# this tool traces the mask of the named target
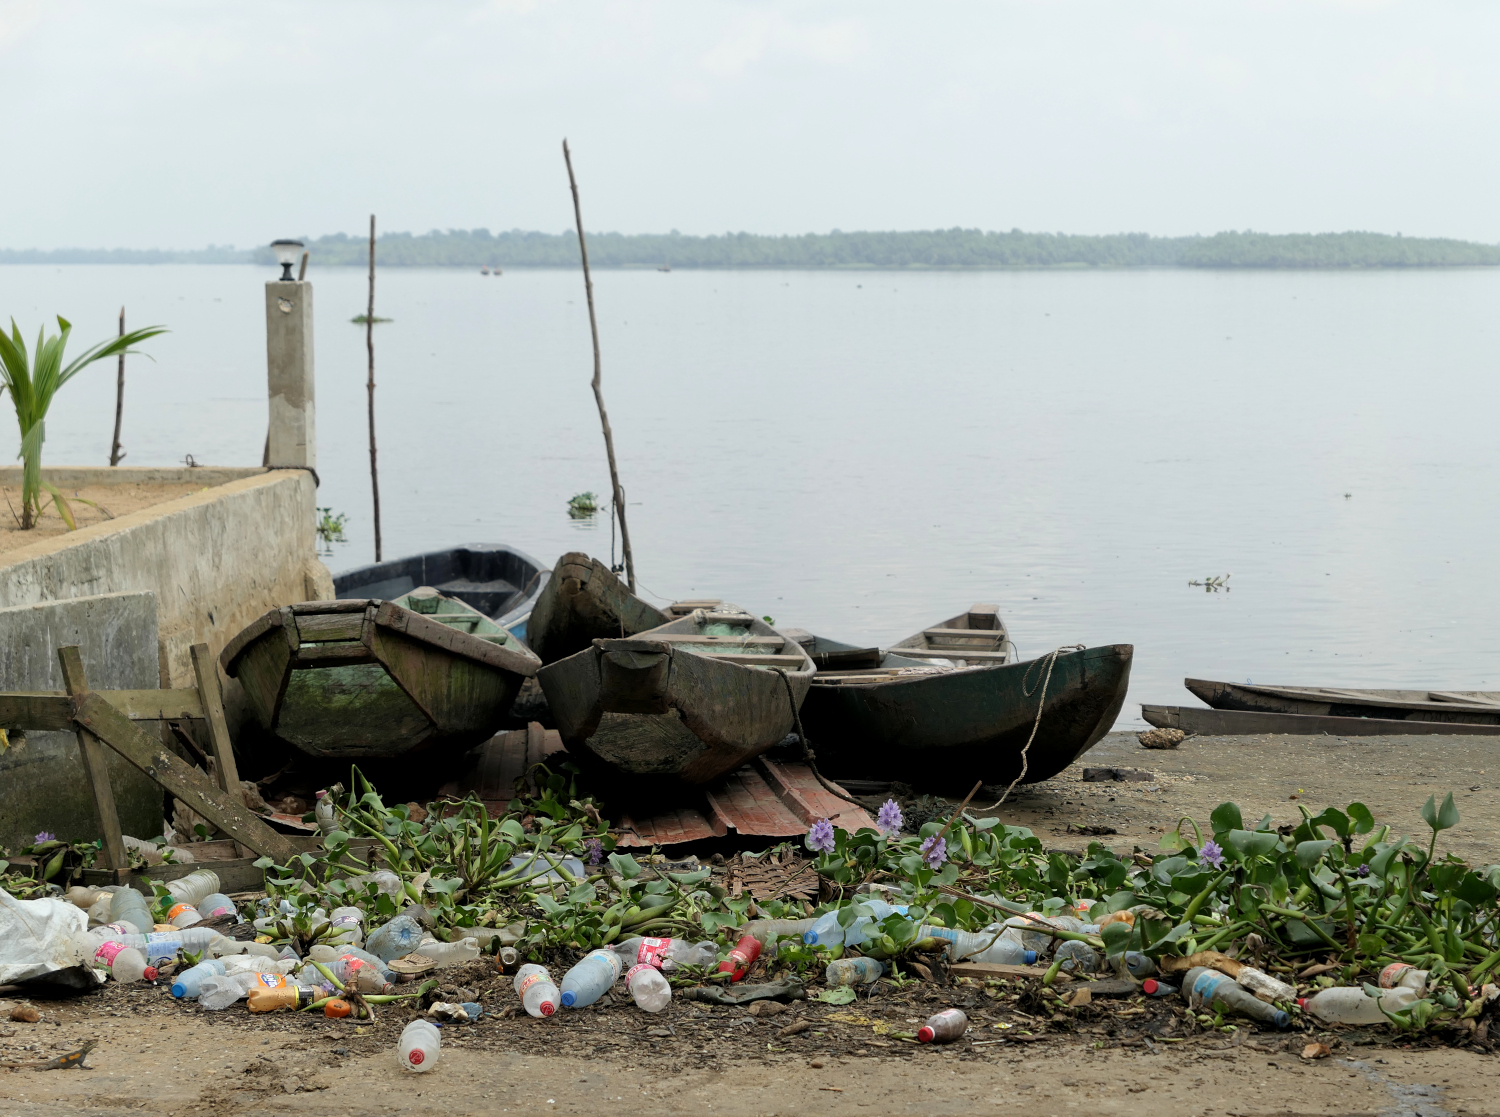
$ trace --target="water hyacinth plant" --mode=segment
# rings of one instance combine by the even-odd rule
[[[64,366],[64,351],[72,330],[69,321],[58,316],[60,334],[49,337],[40,329],[34,354],[29,354],[24,340],[13,319],[9,337],[0,329],[0,391],[9,391],[22,436],[19,456],[23,462],[20,525],[23,530],[34,528],[41,511],[41,492],[46,489],[69,530],[77,527],[69,504],[55,487],[41,479],[41,457],[45,434],[45,419],[57,391],[92,362],[135,352],[133,346],[167,331],[162,327],[151,327],[126,333],[91,347]]]

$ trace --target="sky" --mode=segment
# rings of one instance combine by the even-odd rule
[[[469,228],[566,230],[572,221],[560,141],[571,140],[588,228],[598,231],[792,234],[810,231],[966,227],[1083,233],[1366,230],[1500,242],[1500,148],[1493,141],[1500,105],[1499,4],[1453,0],[1213,0],[1065,0],[741,2],[734,0],[462,0],[226,3],[207,0],[0,0],[0,93],[8,158],[0,248],[252,246],[282,236],[358,233],[375,211],[384,230]]]

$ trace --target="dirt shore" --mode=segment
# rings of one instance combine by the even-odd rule
[[[801,1002],[771,1015],[677,1000],[661,1015],[642,1014],[624,999],[540,1022],[515,1013],[508,981],[479,962],[444,976],[487,1006],[479,1024],[444,1029],[442,1056],[431,1073],[415,1076],[397,1066],[394,1039],[414,1008],[391,1005],[372,1026],[291,1014],[250,1017],[242,1006],[218,1014],[174,1002],[164,988],[113,986],[69,1001],[39,1002],[40,1023],[0,1022],[0,1062],[50,1058],[95,1039],[87,1070],[0,1070],[4,1113],[56,1117],[149,1113],[176,1117],[278,1113],[319,1115],[553,1113],[727,1114],[964,1113],[1019,1108],[1029,1113],[1298,1114],[1500,1114],[1500,1060],[1472,1049],[1406,1046],[1384,1030],[1280,1033],[1243,1027],[1233,1035],[1197,1029],[1176,999],[1102,1002],[1075,1010],[1040,1010],[1026,983],[880,986],[875,996],[843,1007]],[[1500,742],[1482,738],[1194,738],[1170,753],[1143,750],[1133,736],[1118,733],[1057,779],[1025,789],[1000,815],[1033,827],[1052,848],[1082,848],[1090,839],[1079,827],[1110,827],[1119,833],[1099,838],[1118,849],[1151,848],[1185,813],[1205,822],[1214,805],[1231,798],[1250,816],[1293,822],[1300,802],[1312,811],[1361,799],[1377,816],[1417,836],[1424,828],[1416,809],[1428,794],[1455,791],[1463,819],[1441,844],[1480,864],[1500,860],[1490,769]],[[972,1025],[965,1039],[946,1047],[918,1046],[894,1033],[912,1030],[929,1012],[952,1005],[964,1006]],[[1149,782],[1084,783],[1082,766],[1139,767],[1153,773]],[[1305,1062],[1299,1052],[1314,1037],[1332,1042],[1333,1057]]]
[[[111,485],[97,485],[62,489],[79,529],[201,491],[204,486],[193,484],[160,484],[130,483]],[[43,493],[43,505],[37,525],[26,532],[19,529],[20,486],[0,486],[0,494],[9,505],[0,512],[0,554],[68,533],[68,529],[49,494]]]

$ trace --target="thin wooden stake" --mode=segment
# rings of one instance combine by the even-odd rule
[[[86,781],[89,786],[101,839],[101,853],[106,867],[115,870],[127,870],[129,863],[123,844],[122,831],[107,765],[107,753],[98,738],[82,725],[74,724]],[[58,656],[67,692],[72,697],[88,696],[89,691],[79,649],[76,645],[58,648]]]
[[[368,379],[367,383],[370,466],[371,471],[374,523],[375,561],[382,562],[382,543],[380,505],[378,482],[375,416],[375,385],[373,331],[375,320],[375,277],[376,219],[373,213],[370,219],[369,261],[369,285],[366,323],[367,335]]]
[[[612,484],[613,498],[619,521],[629,589],[634,593],[636,585],[633,557],[626,519],[625,501],[617,470],[611,429],[601,390],[601,359],[593,292],[578,190],[568,144],[564,138],[563,148],[572,194],[585,283],[593,349],[594,363],[592,386],[601,420]]]
[[[123,406],[123,396],[125,385],[125,355],[122,351],[118,358],[117,385],[117,398],[113,438],[109,465],[114,468],[124,458],[120,442]],[[125,309],[122,305],[119,316],[119,333],[123,338],[125,331]]]

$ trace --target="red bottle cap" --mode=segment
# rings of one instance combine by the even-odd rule
[[[425,1060],[425,1054],[419,1047],[408,1053],[408,1060],[412,1066],[419,1065]]]
[[[150,981],[155,981],[158,977],[158,970],[152,966],[147,966],[143,972],[144,979]]]
[[[917,1040],[921,1043],[931,1043],[935,1037],[935,1031],[929,1026],[924,1026],[917,1032]]]
[[[555,1010],[555,1005],[549,1001],[543,1001],[539,1007],[539,1010],[544,1017],[552,1015]]]
[[[1159,983],[1155,979],[1147,978],[1142,984],[1142,991],[1148,995],[1155,995],[1160,987]]]

